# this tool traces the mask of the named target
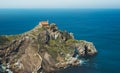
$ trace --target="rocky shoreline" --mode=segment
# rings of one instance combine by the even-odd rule
[[[78,57],[85,57],[94,56],[97,52],[96,48],[95,47],[92,42],[88,42],[83,40],[76,40],[72,34],[67,32],[68,31],[63,31],[59,30],[56,24],[52,23],[44,27],[39,24],[33,29],[29,31],[22,34],[14,35],[6,36],[8,35],[0,36],[0,73],[7,73],[5,72],[12,73],[53,73],[57,70],[63,68],[65,68],[69,66],[76,66],[80,64],[81,62],[80,58]]]

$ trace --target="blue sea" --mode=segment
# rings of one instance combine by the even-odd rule
[[[98,51],[98,54],[94,57],[90,59],[87,63],[81,66],[74,67],[70,67],[63,70],[58,71],[58,73],[120,73],[120,9],[0,9],[0,35],[4,35],[19,34],[30,30],[34,27],[41,21],[49,20],[50,23],[56,23],[60,30],[66,30],[69,32],[70,32],[74,33],[75,39],[82,40],[86,40],[94,43]]]

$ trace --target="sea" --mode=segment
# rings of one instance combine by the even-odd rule
[[[95,56],[89,59],[88,60],[85,64],[76,66],[77,67],[67,67],[69,68],[59,70],[57,73],[120,73],[120,9],[0,9],[0,35],[9,35],[20,34],[24,32],[28,31],[32,29],[41,21],[49,21],[49,23],[56,23],[56,24],[60,30],[71,32],[74,34],[75,39],[88,41],[93,42],[95,46],[98,51],[98,54]]]

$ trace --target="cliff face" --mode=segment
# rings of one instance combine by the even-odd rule
[[[46,73],[55,72],[57,69],[64,68],[68,66],[72,66],[80,64],[80,59],[76,58],[79,56],[82,57],[86,57],[95,55],[97,52],[97,51],[92,43],[82,40],[75,40],[73,35],[70,35],[72,34],[65,31],[60,31],[55,24],[53,24],[49,25],[49,28],[43,27],[42,27],[39,25],[38,25],[33,29],[29,31],[22,34],[16,35],[4,36],[0,36],[0,64],[1,62],[0,68],[0,72],[3,73],[7,72],[7,71],[15,73],[41,73],[39,72]]]

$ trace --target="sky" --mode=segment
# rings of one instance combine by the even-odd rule
[[[0,8],[120,8],[120,0],[0,0]]]

